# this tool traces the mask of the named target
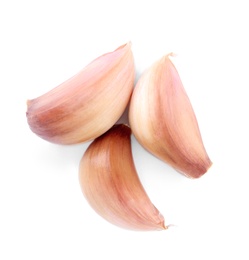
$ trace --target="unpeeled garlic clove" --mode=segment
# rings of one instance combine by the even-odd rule
[[[138,141],[150,152],[162,160],[168,163],[180,172],[189,177],[196,178],[200,177],[208,170],[212,163],[209,158],[205,149],[195,114],[191,104],[178,73],[175,67],[171,61],[168,54],[153,64],[140,78],[136,85],[132,95],[129,111],[129,120],[132,131]]]
[[[27,105],[27,117],[28,123],[32,131],[39,136],[44,139],[51,142],[61,144],[71,144],[85,142],[94,139],[102,134],[112,127],[123,113],[130,99],[134,84],[134,77],[135,73],[133,55],[131,49],[131,44],[127,43],[114,51],[103,55],[93,61],[77,74],[55,88],[36,99],[28,100]]]
[[[82,191],[85,197],[94,210],[101,216],[113,224],[126,229],[137,230],[159,230],[166,229],[163,217],[151,202],[140,181],[136,171],[132,155],[130,135],[131,131],[128,126],[122,124],[114,126],[107,132],[93,141],[86,151],[81,160],[79,170],[79,178]]]

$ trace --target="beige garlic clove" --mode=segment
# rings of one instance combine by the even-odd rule
[[[203,175],[209,169],[212,164],[205,149],[200,132],[196,117],[190,101],[184,88],[182,82],[176,69],[167,54],[158,61],[153,64],[141,77],[137,83],[133,92],[130,104],[129,113],[129,120],[132,131],[138,141],[150,152],[173,167],[180,172],[189,177],[193,178],[197,178]]]
[[[164,218],[150,200],[143,187],[136,171],[132,155],[130,135],[131,131],[128,126],[122,124],[114,126],[107,132],[93,141],[88,148],[81,160],[79,170],[79,178],[82,191],[85,197],[94,210],[101,216],[108,221],[113,224],[126,229],[137,230],[162,230],[167,228],[164,224]]]
[[[102,134],[112,127],[117,121],[124,111],[130,99],[134,84],[134,78],[135,72],[133,56],[131,49],[131,44],[127,43],[114,51],[103,55],[94,60],[77,74],[55,88],[36,99],[28,100],[27,105],[27,120],[30,127],[33,132],[42,138],[53,143],[64,144],[71,144],[85,142],[94,139]]]

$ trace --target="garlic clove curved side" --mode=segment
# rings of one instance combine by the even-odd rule
[[[26,114],[28,123],[32,131],[40,137],[50,142],[61,144],[73,144],[92,140],[104,133],[113,126],[123,113],[130,99],[134,84],[135,71],[133,55],[131,49],[131,44],[127,43],[114,51],[103,55],[94,60],[77,74],[55,88],[37,98],[28,101]]]
[[[176,69],[169,57],[171,54],[165,56],[156,62],[146,71],[142,75],[138,81],[133,92],[129,109],[129,120],[131,127],[133,133],[142,146],[154,155],[169,164],[177,170],[190,178],[197,178],[205,174],[212,164],[205,149],[202,139],[197,120],[192,106]]]
[[[128,126],[121,124],[114,126],[107,132],[93,141],[86,151],[81,160],[79,168],[79,179],[82,191],[85,197],[91,206],[98,214],[111,223],[117,226],[127,229],[144,231],[147,230],[162,230],[167,228],[164,224],[164,218],[150,200],[140,181],[136,171],[132,155],[130,135],[131,131]]]

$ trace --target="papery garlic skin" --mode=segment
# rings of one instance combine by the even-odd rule
[[[86,199],[95,211],[106,220],[115,225],[126,229],[146,231],[147,230],[162,230],[167,228],[164,224],[164,218],[151,202],[140,181],[136,171],[132,155],[130,135],[132,130],[127,126],[122,124],[113,126],[108,132],[94,140],[87,149],[81,160],[79,170],[79,178],[82,191]]]
[[[190,178],[197,178],[201,176],[208,170],[212,163],[209,158],[205,149],[200,132],[196,117],[190,101],[188,97],[178,73],[175,67],[167,54],[144,72],[138,81],[133,92],[129,109],[129,121],[133,133],[142,146],[154,155],[169,164],[177,170]]]
[[[39,136],[44,139],[51,142],[61,144],[71,144],[89,141],[101,135],[113,126],[123,113],[129,101],[134,85],[134,80],[135,72],[133,55],[131,49],[131,44],[127,43],[114,51],[103,55],[93,61],[77,74],[52,90],[37,98],[27,102],[27,117],[28,123],[32,131]]]

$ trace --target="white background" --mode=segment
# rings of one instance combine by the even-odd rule
[[[61,259],[159,259],[181,260],[186,259],[249,259],[248,155],[249,139],[248,135],[249,89],[249,14],[248,1],[192,1],[165,0],[141,1],[96,0],[44,1],[4,1],[0,2],[0,60],[1,122],[0,217],[0,259],[6,260],[13,259]],[[104,53],[111,51],[130,40],[136,63],[137,80],[145,69],[162,56],[173,51],[178,55],[173,59],[196,113],[205,146],[213,163],[212,168],[199,180],[189,180],[148,153],[132,138],[133,155],[140,179],[152,201],[164,216],[167,224],[175,224],[169,230],[158,232],[137,232],[124,230],[108,223],[96,214],[87,203],[81,192],[78,181],[78,164],[89,143],[70,146],[61,146],[48,143],[31,132],[26,121],[26,100],[37,97],[56,86],[79,71],[93,59]]]

